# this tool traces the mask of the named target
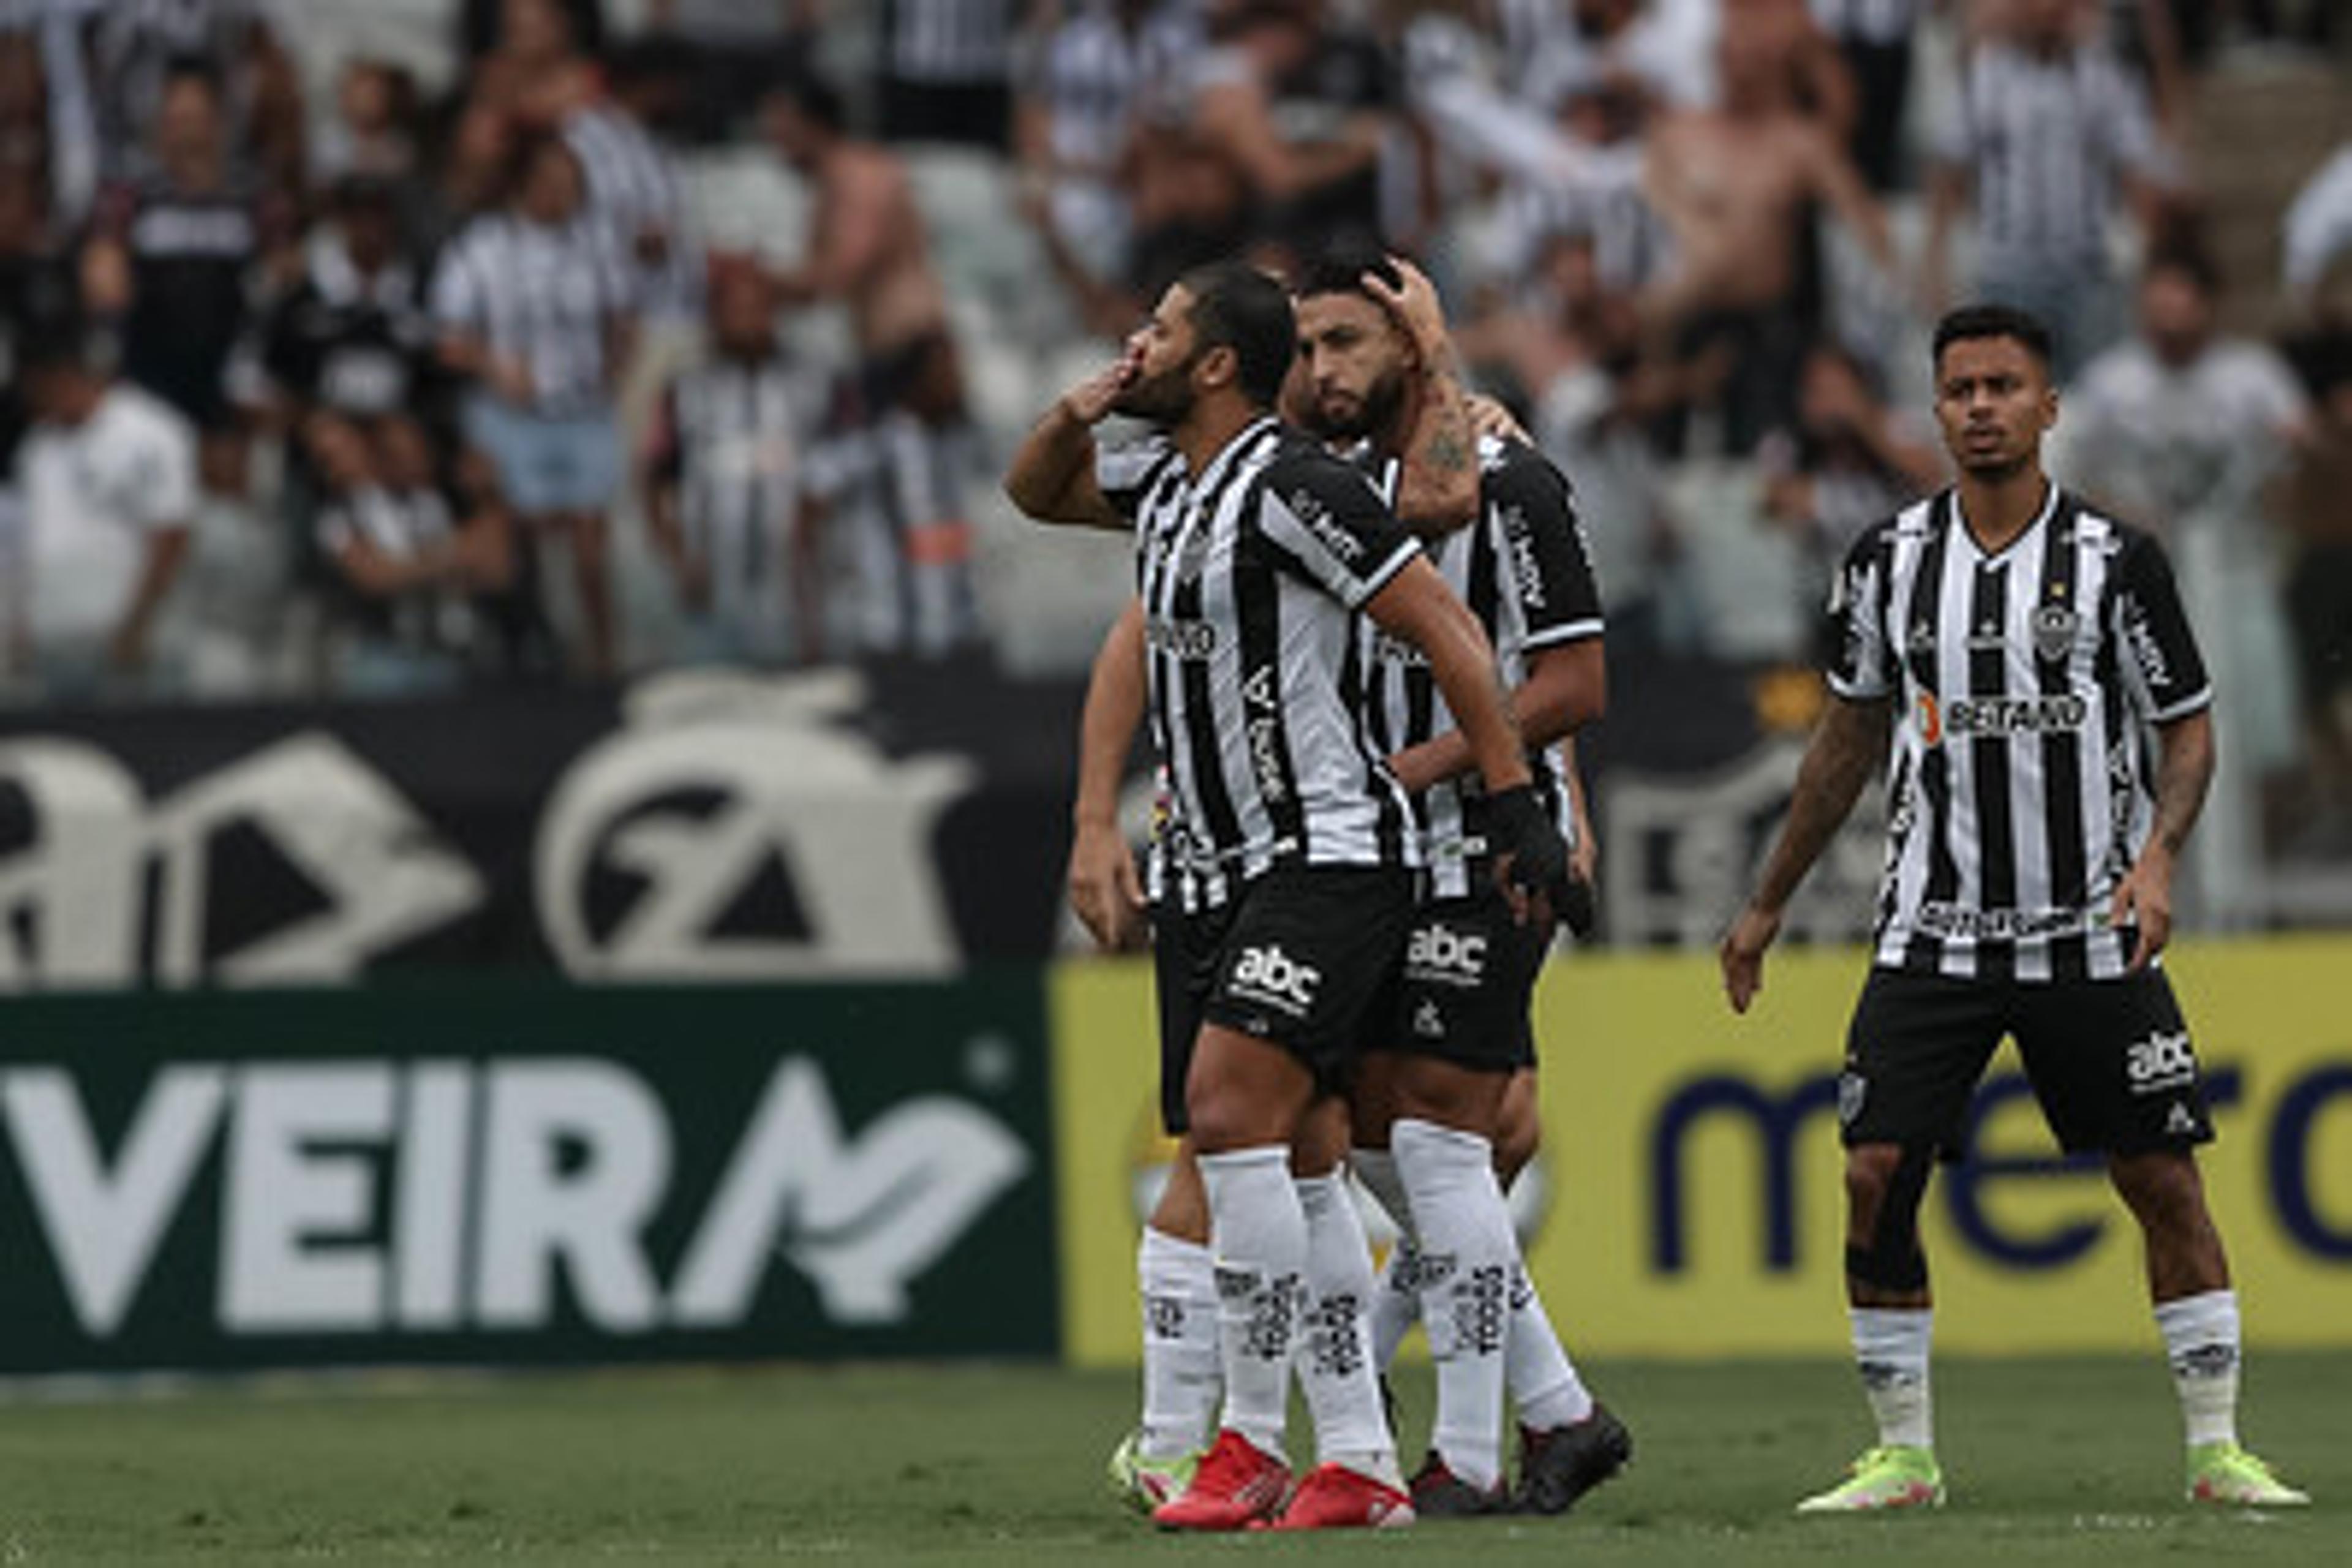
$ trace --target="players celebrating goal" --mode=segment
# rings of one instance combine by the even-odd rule
[[[1025,512],[1051,521],[1132,528],[1137,538],[1151,732],[1171,784],[1171,863],[1184,893],[1157,937],[1180,988],[1162,998],[1163,1049],[1182,1055],[1183,1109],[1212,1224],[1224,1405],[1218,1437],[1184,1490],[1155,1514],[1171,1529],[1234,1529],[1268,1518],[1279,1528],[1392,1525],[1414,1517],[1380,1407],[1362,1313],[1370,1288],[1369,1250],[1335,1177],[1341,1135],[1326,1110],[1348,1077],[1368,1009],[1404,945],[1421,851],[1408,801],[1363,732],[1351,688],[1358,610],[1420,650],[1463,731],[1489,798],[1495,860],[1521,900],[1565,879],[1565,846],[1536,800],[1520,738],[1496,688],[1488,639],[1362,476],[1281,428],[1272,413],[1296,338],[1290,300],[1271,278],[1230,262],[1194,270],[1169,289],[1118,363],[1056,401],[1015,454],[1006,489]],[[1314,1339],[1299,1363],[1323,1462],[1293,1490],[1282,1441],[1294,1341],[1302,1324]],[[1115,409],[1155,425],[1163,437],[1098,465],[1090,428]]]

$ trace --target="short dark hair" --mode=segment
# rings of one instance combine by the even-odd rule
[[[848,112],[843,95],[827,79],[812,69],[803,68],[790,71],[776,81],[768,96],[790,103],[803,117],[827,132],[838,136],[848,128]]]
[[[1948,348],[1955,342],[2005,338],[2020,342],[2036,360],[2046,375],[2052,370],[2054,359],[2054,343],[2049,330],[2038,318],[2018,308],[1995,303],[1966,305],[1948,312],[1938,322],[1934,334],[1931,364],[1939,369]]]
[[[163,80],[164,90],[186,83],[200,85],[217,104],[225,99],[226,85],[221,69],[207,57],[194,53],[179,53],[172,56],[165,61]]]
[[[2186,279],[2207,300],[2214,300],[2221,293],[2222,280],[2219,266],[2210,252],[2200,246],[2188,243],[2175,243],[2158,247],[2149,253],[2143,265],[2140,280],[2144,283],[2160,272],[2173,272]]]
[[[1328,247],[1305,263],[1293,291],[1296,297],[1302,300],[1324,295],[1351,293],[1371,298],[1363,279],[1369,273],[1391,289],[1402,289],[1402,278],[1388,256],[1375,246],[1355,242],[1342,242]]]
[[[1238,382],[1242,391],[1255,405],[1270,407],[1277,398],[1295,351],[1296,322],[1288,293],[1273,277],[1238,259],[1207,263],[1188,271],[1178,280],[1191,297],[1190,318],[1196,338],[1196,353],[1221,346],[1233,347],[1239,362]]]
[[[91,372],[97,368],[99,345],[88,321],[73,310],[62,310],[30,321],[16,342],[15,353],[17,375],[27,378],[46,372]]]

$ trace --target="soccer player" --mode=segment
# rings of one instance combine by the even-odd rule
[[[1181,982],[1163,1005],[1163,1048],[1189,1049],[1183,1108],[1212,1223],[1224,1398],[1221,1432],[1184,1492],[1154,1513],[1171,1529],[1235,1529],[1271,1517],[1278,1529],[1398,1524],[1412,1519],[1365,1351],[1369,1257],[1338,1180],[1328,1105],[1406,937],[1419,846],[1406,799],[1361,727],[1354,647],[1357,611],[1420,647],[1463,727],[1490,796],[1498,863],[1518,899],[1562,880],[1566,850],[1536,799],[1520,740],[1494,680],[1493,651],[1478,625],[1361,476],[1281,427],[1271,412],[1292,355],[1295,329],[1288,296],[1267,276],[1229,261],[1191,270],[1166,290],[1118,363],[1071,389],[1042,417],[1015,455],[1005,488],[1022,510],[1043,520],[1133,528],[1138,539],[1150,724],[1171,788],[1167,859],[1181,918],[1156,932],[1162,971]],[[1282,1444],[1294,1336],[1309,1345],[1298,1363],[1322,1462],[1290,1496]],[[1097,455],[1091,426],[1115,410],[1154,424],[1163,435],[1132,451]]]
[[[1178,1142],[1167,1179],[1144,1226],[1137,1258],[1144,1392],[1140,1424],[1114,1450],[1108,1468],[1115,1492],[1146,1512],[1182,1491],[1207,1441],[1221,1391],[1208,1211],[1183,1109],[1188,1047],[1163,1056],[1160,1093],[1162,1126]],[[1071,905],[1100,945],[1110,952],[1139,948],[1148,938],[1147,907],[1157,907],[1161,926],[1181,924],[1184,913],[1169,869],[1165,835],[1154,835],[1149,876],[1140,879],[1117,815],[1125,763],[1145,706],[1143,619],[1139,601],[1132,601],[1107,636],[1094,665],[1082,724],[1068,878]],[[1444,532],[1475,515],[1478,489],[1471,406],[1445,354],[1437,353],[1398,462],[1386,474],[1392,508],[1417,533]],[[1371,280],[1402,327],[1444,348],[1444,322],[1433,289],[1416,274],[1411,298],[1400,288]],[[1339,1184],[1319,1181],[1301,1190],[1312,1235],[1333,1234],[1335,1259],[1358,1226],[1338,1203]],[[1162,969],[1156,987],[1163,1007],[1182,1006],[1189,982],[1181,970]],[[1190,1027],[1182,1012],[1165,1020],[1171,1038],[1189,1040]],[[1173,959],[1181,947],[1155,947],[1157,957]],[[1374,1286],[1364,1312],[1387,1298]]]
[[[2193,1152],[2212,1136],[2199,1067],[2159,956],[2170,931],[2172,873],[2215,764],[2210,686],[2165,557],[2152,536],[2094,511],[2044,476],[2040,447],[2058,416],[2049,331],[2029,314],[1980,305],[1945,316],[1934,337],[1935,407],[1958,481],[1866,531],[1851,549],[1832,591],[1843,644],[1828,674],[1832,700],[1803,761],[1789,815],[1755,891],[1721,943],[1723,982],[1735,1012],[1751,1005],[1787,902],[1851,808],[1893,732],[1888,850],[1873,967],[1852,1020],[1839,1098],[1848,1200],[1846,1270],[1854,1353],[1880,1438],[1842,1483],[1800,1503],[1800,1512],[1836,1512],[1941,1504],[1946,1492],[1932,1445],[1928,1371],[1932,1298],[1916,1218],[1934,1160],[1958,1152],[1972,1089],[2002,1035],[2013,1036],[2051,1131],[2069,1152],[2097,1151],[2144,1236],[2150,1293],[2186,1423],[2189,1499],[2261,1507],[2307,1502],[2236,1441],[2240,1313]]]
[[[1462,776],[1470,758],[1418,650],[1373,629],[1364,646],[1371,735],[1414,798],[1428,871],[1392,1010],[1371,1020],[1369,1054],[1353,1098],[1354,1166],[1412,1243],[1418,1292],[1437,1368],[1437,1407],[1431,1450],[1412,1488],[1422,1517],[1499,1512],[1515,1504],[1556,1513],[1622,1465],[1632,1447],[1622,1425],[1592,1400],[1555,1336],[1525,1269],[1495,1163],[1507,1087],[1535,1062],[1528,1010],[1551,928],[1518,921],[1488,872],[1482,794]],[[1556,741],[1599,716],[1605,703],[1601,604],[1563,475],[1525,443],[1486,437],[1477,442],[1478,500],[1471,524],[1423,538],[1433,561],[1494,642],[1548,811],[1568,835],[1574,830]],[[1381,469],[1391,485],[1400,462],[1444,458],[1413,443],[1425,401],[1446,393],[1451,353],[1433,291],[1417,272],[1372,253],[1338,251],[1308,267],[1296,292],[1300,337],[1292,402],[1301,426]],[[1507,1363],[1520,1398],[1525,1448],[1518,1500],[1506,1487],[1500,1438]]]

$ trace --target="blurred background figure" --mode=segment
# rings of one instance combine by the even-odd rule
[[[1654,331],[1687,358],[1719,351],[1727,358],[1727,375],[1719,400],[1722,449],[1744,457],[1766,430],[1792,419],[1798,376],[1808,341],[1823,329],[1825,273],[1811,220],[1817,207],[1832,210],[1885,276],[1895,273],[1896,262],[1885,217],[1844,153],[1843,133],[1832,131],[1802,98],[1802,45],[1769,7],[1727,11],[1717,51],[1719,107],[1681,110],[1665,117],[1651,135],[1644,188],[1673,239],[1673,258],[1643,300]]]
[[[198,501],[195,433],[186,417],[156,396],[100,369],[96,348],[87,334],[66,324],[18,343],[18,377],[35,419],[16,455],[23,497],[22,540],[12,554],[5,599],[9,623],[5,644],[12,667],[27,671],[52,692],[84,697],[129,697],[163,690],[177,672],[172,653],[155,646],[156,625],[182,567]]]
[[[476,218],[440,259],[431,295],[443,364],[469,382],[461,416],[467,439],[487,454],[525,532],[528,552],[552,542],[570,553],[581,632],[580,664],[591,676],[610,677],[618,668],[618,631],[608,555],[608,510],[618,489],[622,468],[613,400],[634,325],[635,289],[603,235],[584,218],[584,181],[577,158],[561,137],[538,132],[517,149],[512,195],[503,210]]]
[[[681,129],[697,145],[714,145],[747,131],[768,86],[780,77],[807,67],[824,7],[821,0],[647,0],[647,37],[681,49],[689,76],[679,110]]]
[[[2111,227],[2126,210],[2146,236],[2162,230],[2179,166],[2150,113],[2147,89],[2091,30],[2093,13],[2077,0],[2002,0],[1964,57],[1961,79],[1937,142],[1925,289],[1931,308],[1955,299],[1948,251],[1953,224],[1965,206],[1975,215],[1976,256],[1970,296],[2016,305],[2050,323],[2057,337],[2060,379],[2068,380],[2124,329],[2111,255]]]
[[[846,485],[839,378],[788,351],[777,331],[774,286],[754,262],[730,257],[711,268],[707,357],[673,378],[666,388],[639,473],[646,515],[687,622],[680,656],[772,666],[814,663],[840,644],[827,622],[848,606],[824,531],[829,506]]]
[[[2095,358],[2068,394],[2060,427],[2071,480],[2100,504],[2164,536],[2176,562],[2185,604],[2200,627],[2219,702],[2231,717],[2229,752],[2217,778],[2195,852],[2209,918],[2241,925],[2251,922],[2266,785],[2275,800],[2299,750],[2295,677],[2286,618],[2281,616],[2284,552],[2272,519],[2270,489],[2309,438],[2308,412],[2302,388],[2275,350],[2219,331],[2220,278],[2209,258],[2195,249],[2173,248],[2151,255],[2138,283],[2135,335]]]
[[[1946,482],[1948,472],[1934,429],[1922,416],[1888,404],[1871,368],[1856,354],[1832,342],[1816,342],[1803,360],[1793,418],[1767,436],[1759,454],[1765,479],[1763,513],[1799,541],[1808,567],[1800,590],[1801,604],[1810,609],[1827,603],[1831,576],[1862,531]]]
[[[866,651],[936,658],[976,646],[982,638],[972,576],[972,533],[966,495],[978,468],[960,355],[929,233],[901,159],[888,148],[851,136],[842,99],[822,79],[804,77],[772,92],[764,107],[768,134],[782,157],[814,187],[808,247],[800,263],[775,277],[777,294],[787,305],[833,300],[847,309],[859,358],[858,397],[870,471],[853,547],[862,578],[860,646]]]
[[[876,65],[878,134],[886,142],[964,144],[998,153],[1007,150],[1011,131],[1014,0],[879,0],[879,41]]]
[[[345,416],[323,409],[308,416],[301,432],[322,491],[312,541],[330,579],[324,655],[335,684],[359,697],[411,696],[455,689],[488,650],[473,601],[508,587],[513,577],[512,539],[502,514],[454,509],[437,480],[429,442],[415,422],[397,417],[382,422],[373,438]]]

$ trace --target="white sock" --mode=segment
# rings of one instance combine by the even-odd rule
[[[1141,1310],[1143,1382],[1140,1451],[1148,1458],[1173,1458],[1205,1447],[1222,1388],[1215,1272],[1210,1248],[1146,1226],[1137,1257]]]
[[[1405,1118],[1391,1126],[1391,1145],[1416,1220],[1423,1260],[1423,1316],[1437,1373],[1437,1398],[1432,1444],[1454,1476],[1475,1489],[1491,1489],[1501,1477],[1505,1360],[1511,1312],[1511,1281],[1518,1253],[1507,1209],[1493,1173],[1491,1143],[1486,1137]]]
[[[2153,1312],[2165,1342],[2168,1359],[2184,1416],[2187,1442],[2191,1448],[2210,1442],[2235,1442],[2241,1354],[2241,1321],[2235,1291],[2224,1289],[2158,1304]]]
[[[1594,1400],[1556,1333],[1522,1258],[1514,1260],[1511,1302],[1512,1315],[1506,1357],[1506,1384],[1522,1424],[1536,1430],[1552,1430],[1585,1420],[1593,1411]]]
[[[1221,1368],[1225,1386],[1222,1426],[1235,1431],[1268,1456],[1282,1460],[1291,1353],[1307,1250],[1306,1222],[1288,1170],[1288,1150],[1278,1143],[1198,1156],[1211,1213],[1219,1315]]]
[[[1876,1309],[1850,1307],[1853,1345],[1866,1397],[1878,1427],[1881,1446],[1901,1446],[1932,1449],[1932,1408],[1929,1374],[1932,1310],[1923,1309]]]
[[[1295,1182],[1307,1232],[1306,1308],[1297,1351],[1297,1373],[1317,1432],[1318,1462],[1343,1464],[1401,1489],[1402,1480],[1381,1409],[1372,1361],[1367,1312],[1373,1284],[1369,1245],[1344,1176],[1337,1173]]]
[[[1384,1372],[1392,1363],[1399,1345],[1420,1317],[1418,1253],[1408,1200],[1391,1152],[1383,1149],[1358,1148],[1351,1152],[1350,1164],[1355,1173],[1388,1214],[1399,1236],[1376,1276],[1370,1317],[1375,1370]]]

